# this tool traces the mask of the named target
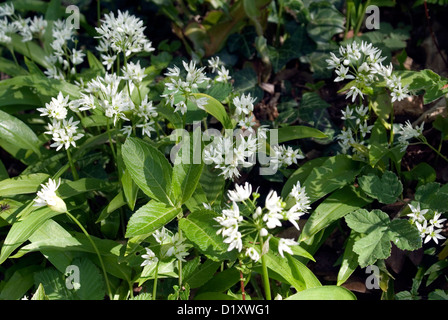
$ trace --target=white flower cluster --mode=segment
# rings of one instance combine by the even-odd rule
[[[345,120],[347,126],[336,138],[342,150],[342,153],[346,154],[350,150],[356,153],[358,152],[358,148],[352,148],[354,144],[364,145],[365,143],[364,139],[366,135],[370,133],[374,125],[368,125],[368,114],[369,108],[362,105],[355,108],[351,108],[347,106],[345,111],[342,109],[342,115],[341,119]]]
[[[240,135],[240,138],[234,140],[233,136],[218,136],[214,137],[213,142],[204,147],[204,164],[213,164],[215,168],[222,171],[219,175],[223,175],[225,179],[233,180],[240,176],[239,168],[247,168],[253,166],[255,162],[256,153],[259,147],[257,139],[253,133],[248,135]]]
[[[185,262],[185,257],[189,255],[188,251],[193,246],[185,242],[186,239],[179,232],[173,235],[169,230],[163,227],[161,229],[154,232],[153,236],[156,241],[160,246],[160,258],[171,257],[173,256],[180,261]],[[142,266],[149,265],[160,260],[150,248],[146,248],[147,254],[141,256],[146,260],[140,265]]]
[[[132,121],[132,125],[124,125],[122,131],[125,135],[129,136],[136,127],[141,129],[143,135],[151,136],[151,132],[155,131],[153,119],[158,116],[157,110],[146,94],[139,103],[134,103],[130,96],[135,90],[140,94],[138,86],[142,79],[145,69],[141,67],[139,63],[128,62],[123,68],[123,72],[124,76],[119,76],[115,73],[106,73],[104,77],[98,76],[87,83],[84,89],[81,90],[81,98],[73,102],[79,112],[98,108],[103,112],[105,116],[112,120],[115,126],[119,120],[128,121]],[[122,85],[123,80],[125,82],[123,87]]]
[[[409,120],[405,122],[405,125],[401,124],[399,124],[400,129],[397,133],[398,137],[398,142],[401,147],[401,151],[405,151],[407,148],[409,144],[408,140],[410,140],[414,138],[417,138],[423,135],[424,123],[423,121],[419,127],[418,125],[415,129],[412,125]]]
[[[279,145],[281,146],[273,146],[272,148],[273,154],[271,155],[272,159],[271,161],[273,162],[276,167],[289,166],[293,164],[297,164],[297,161],[305,158],[302,153],[300,149],[293,149],[293,148],[289,146],[287,147],[283,145]]]
[[[64,20],[59,19],[53,23],[52,36],[53,40],[51,44],[52,51],[50,55],[45,57],[46,61],[51,65],[45,72],[48,77],[63,80],[70,74],[76,74],[76,66],[82,64],[84,61],[85,55],[82,51],[72,47],[74,42],[74,31],[75,29]]]
[[[100,42],[96,49],[102,53],[101,56],[103,64],[107,66],[107,70],[110,70],[113,64],[117,58],[119,53],[123,53],[126,58],[128,58],[133,54],[141,52],[151,52],[155,50],[152,46],[152,42],[148,40],[144,33],[145,27],[142,20],[132,15],[127,11],[124,12],[118,11],[118,15],[115,17],[114,13],[106,14],[103,20],[101,20],[101,26],[95,28],[99,35],[98,37]]]
[[[220,59],[219,57],[213,57],[208,60],[209,69],[210,67],[212,73],[217,73],[217,75],[214,80],[218,82],[227,83],[231,78],[230,74],[229,76],[229,71],[224,65]]]
[[[33,19],[29,18],[22,18],[19,14],[15,13],[15,9],[12,1],[10,4],[6,3],[0,6],[0,28],[0,43],[9,43],[12,41],[11,36],[13,34],[19,34],[22,38],[22,42],[29,42],[35,37],[42,39],[47,26],[47,22],[42,16],[38,17],[36,15]],[[10,22],[8,18],[11,20]]]
[[[270,191],[266,199],[264,209],[256,205],[256,199],[260,196],[256,192],[252,193],[252,186],[247,182],[243,185],[235,185],[235,190],[228,190],[228,197],[232,204],[226,209],[222,210],[221,215],[215,218],[221,227],[216,233],[222,235],[224,243],[228,244],[228,251],[235,249],[240,252],[246,247],[245,254],[255,261],[259,261],[260,253],[254,245],[258,237],[267,239],[263,246],[263,252],[269,245],[269,241],[270,237],[268,229],[272,229],[282,226],[282,221],[289,221],[299,230],[298,222],[301,216],[307,212],[310,208],[310,201],[305,191],[305,188],[300,186],[300,181],[295,185],[285,201],[274,191]],[[284,258],[284,252],[292,253],[290,246],[299,244],[292,239],[280,239],[278,249],[280,255]],[[255,238],[250,238],[243,242],[243,234],[249,234],[256,233]],[[242,210],[253,212],[250,216],[245,217],[242,213]],[[239,207],[243,205],[243,210]]]
[[[40,207],[47,206],[51,208],[52,210],[63,213],[67,210],[65,202],[55,193],[60,186],[61,180],[56,181],[50,178],[46,184],[41,184],[42,189],[37,192],[37,198],[34,199],[34,206]]]
[[[382,51],[363,40],[360,44],[355,41],[339,48],[339,57],[331,52],[331,58],[326,60],[328,64],[328,69],[335,69],[337,76],[334,81],[337,82],[345,80],[353,80],[353,84],[346,95],[346,98],[352,98],[353,103],[358,95],[363,99],[364,90],[369,88],[382,77],[386,82],[386,86],[391,92],[392,102],[396,101],[400,101],[409,96],[407,86],[403,86],[401,82],[401,78],[391,74],[393,70],[392,64],[385,66],[381,63],[387,58],[381,56]]]
[[[45,108],[37,108],[41,116],[46,116],[52,121],[48,126],[48,130],[44,133],[51,135],[54,142],[49,147],[56,147],[56,151],[59,151],[63,146],[67,151],[71,146],[76,147],[76,141],[82,138],[84,134],[78,132],[78,127],[79,121],[73,121],[73,117],[70,117],[67,121],[68,109],[72,107],[71,103],[69,103],[69,96],[64,97],[61,91],[56,98],[52,98],[50,102],[45,104]]]
[[[160,96],[166,99],[166,104],[175,107],[175,112],[181,111],[179,112],[184,115],[187,111],[187,105],[189,101],[195,104],[200,109],[204,109],[204,107],[208,102],[207,98],[204,97],[198,98],[191,94],[200,86],[208,86],[211,79],[207,77],[204,71],[205,67],[197,68],[195,61],[190,61],[190,63],[183,62],[183,67],[186,73],[185,77],[181,76],[181,70],[176,65],[172,68],[168,68],[168,72],[166,73],[167,79],[165,83],[166,92]]]
[[[417,203],[416,207],[408,203],[410,210],[411,208],[412,213],[407,215],[411,218],[411,223],[415,225],[419,231],[422,238],[424,238],[424,243],[428,243],[432,239],[437,245],[439,239],[445,239],[445,237],[440,234],[443,229],[443,224],[446,219],[441,219],[441,213],[434,211],[431,219],[428,220],[426,216],[431,214],[429,209],[420,209],[420,203]]]
[[[234,117],[241,128],[246,129],[252,132],[254,132],[253,126],[257,123],[253,120],[255,119],[253,115],[254,105],[256,98],[251,97],[250,93],[246,95],[242,94],[241,96],[234,97],[232,101],[235,108]]]

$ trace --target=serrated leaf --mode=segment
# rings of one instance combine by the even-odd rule
[[[395,202],[398,196],[402,193],[403,189],[402,183],[399,179],[393,172],[389,171],[385,171],[381,178],[374,174],[366,175],[358,178],[359,185],[365,193],[373,198],[378,199],[381,203],[390,204]]]
[[[422,239],[418,230],[414,225],[411,225],[409,221],[402,219],[396,219],[391,221],[390,225],[389,236],[390,240],[399,248],[403,250],[407,250],[412,251],[421,248],[422,244]]]
[[[375,229],[375,230],[359,240],[355,243],[352,250],[358,254],[358,261],[361,268],[365,268],[366,266],[374,264],[378,259],[385,259],[389,257],[391,253],[391,245],[390,240],[387,234],[384,230],[380,229]]]
[[[380,210],[374,210],[370,212],[364,209],[358,209],[345,217],[345,220],[348,226],[353,230],[359,233],[369,233],[376,230],[380,230],[385,231],[389,227],[390,221],[389,216],[385,213]]]

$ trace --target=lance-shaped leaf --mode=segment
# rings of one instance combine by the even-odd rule
[[[174,207],[154,200],[150,200],[147,204],[143,206],[134,213],[131,217],[128,223],[126,233],[127,238],[144,235],[148,235],[170,222],[173,219],[180,213],[182,212],[182,208]]]

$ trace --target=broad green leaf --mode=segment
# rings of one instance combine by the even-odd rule
[[[308,138],[327,138],[327,136],[321,131],[311,127],[305,126],[289,126],[283,127],[278,129],[278,143],[282,143],[288,141],[299,139]]]
[[[50,300],[75,300],[75,295],[74,290],[69,290],[66,285],[65,280],[62,273],[51,267],[38,272],[34,275],[34,279],[36,286],[40,284],[44,287],[45,292]]]
[[[26,70],[19,66],[14,63],[14,62],[2,57],[0,57],[0,72],[2,72],[14,77],[14,76],[27,75],[28,73]]]
[[[105,295],[105,286],[102,274],[97,266],[87,258],[77,259],[73,260],[72,265],[79,267],[80,281],[80,288],[75,291],[78,299],[83,300],[103,300]]]
[[[152,198],[170,205],[170,207],[174,205],[171,195],[170,185],[172,180],[172,168],[169,162],[161,152],[152,146],[137,138],[128,138],[122,147],[122,153],[126,168],[128,170],[134,181],[145,194]]]
[[[36,193],[40,189],[40,185],[48,181],[49,175],[47,174],[38,173],[36,174],[22,175],[17,177],[6,179],[0,181],[0,196],[4,197],[9,196],[13,196],[21,194],[25,194]]]
[[[291,256],[290,254],[286,253],[285,255],[287,259],[288,263],[291,268],[292,272],[292,274],[296,279],[300,279],[305,284],[306,288],[306,289],[321,286],[321,284],[317,277],[313,274],[313,272],[309,269],[302,263],[296,259]],[[296,288],[298,291],[300,290]]]
[[[382,203],[389,204],[394,203],[403,190],[402,183],[394,173],[390,171],[385,171],[381,178],[374,174],[365,175],[358,178],[359,185],[364,192],[371,197],[377,199]]]
[[[96,223],[98,223],[107,218],[111,213],[125,205],[126,205],[126,200],[123,191],[120,191],[109,203],[102,211],[100,215],[96,221]]]
[[[8,89],[24,87],[31,87],[35,89],[36,93],[48,97],[56,97],[60,91],[64,96],[69,95],[71,98],[76,99],[80,97],[80,92],[78,86],[74,85],[62,80],[52,79],[44,76],[33,74],[35,75],[16,76],[16,77],[0,81],[0,90],[4,89]]]
[[[384,230],[380,229],[375,229],[374,231],[370,232],[367,236],[363,237],[356,242],[353,247],[353,251],[358,254],[358,261],[361,268],[364,268],[369,265],[373,265],[377,260],[387,259],[391,253],[391,247],[390,238]]]
[[[263,90],[259,87],[258,82],[258,77],[256,73],[253,68],[249,67],[245,67],[237,72],[233,75],[234,81],[234,89],[236,93],[240,94],[246,94],[244,95],[251,94],[252,98],[256,98],[259,103],[263,97]]]
[[[353,182],[356,176],[361,170],[361,164],[351,159],[345,155],[337,155],[326,160],[321,166],[313,168],[307,179],[303,183],[303,187],[305,187],[307,193],[312,203],[331,192]]]
[[[207,292],[220,292],[220,293],[224,292],[230,288],[239,281],[240,277],[240,272],[235,268],[229,268],[216,274],[213,278],[199,288],[197,292],[197,295]]]
[[[302,184],[307,178],[311,172],[313,168],[320,167],[329,157],[319,157],[314,159],[313,159],[306,162],[302,165],[293,173],[289,177],[284,186],[282,190],[282,198],[286,198],[291,191],[294,185],[296,185],[298,181]]]
[[[374,111],[381,123],[389,129],[390,129],[390,124],[386,122],[389,119],[391,112],[393,108],[390,96],[390,94],[384,90],[380,90],[382,91],[378,93],[375,93],[371,100],[370,99],[369,107]]]
[[[359,233],[369,233],[377,229],[384,231],[389,227],[390,221],[389,216],[385,213],[380,210],[374,210],[370,212],[364,209],[358,209],[345,217],[345,220],[348,226],[353,230]]]
[[[196,129],[192,135],[182,137],[188,141],[182,141],[180,150],[177,153],[174,161],[172,187],[173,192],[176,199],[180,199],[176,202],[183,204],[192,196],[199,182],[204,165],[204,164],[201,158],[202,152],[200,136],[200,129]],[[194,134],[198,131],[199,135]],[[196,137],[197,135],[199,138],[199,142]]]
[[[9,143],[13,143],[16,147],[28,150],[31,150],[40,156],[41,154],[39,147],[41,143],[36,135],[25,123],[18,119],[12,116],[7,113],[0,110],[0,146],[2,146],[5,142]]]
[[[87,53],[87,57],[89,65],[91,69],[99,71],[102,74],[106,73],[105,72],[104,66],[96,57],[92,52],[88,50]]]
[[[415,195],[415,201],[422,203],[422,208],[430,208],[434,210],[438,210],[440,212],[444,212],[448,206],[448,189],[446,183],[443,188],[439,183],[433,182],[421,186],[417,188]]]
[[[61,198],[67,198],[71,197],[88,192],[95,191],[109,191],[113,185],[104,180],[92,178],[82,178],[75,181],[66,180],[62,183],[58,189],[58,193]]]
[[[9,177],[9,175],[6,168],[5,167],[2,161],[0,159],[0,181],[5,180],[3,179],[8,179]]]
[[[34,280],[34,273],[40,270],[43,267],[36,265],[29,265],[16,270],[12,276],[7,281],[2,287],[0,293],[0,300],[18,300],[22,299],[27,291],[33,286]]]
[[[201,185],[202,184],[198,184],[194,192],[191,197],[187,200],[185,204],[190,211],[191,212],[197,211],[205,208],[203,204],[205,203],[207,204],[209,202],[205,193]]]
[[[14,223],[9,231],[3,244],[1,249],[0,260],[1,265],[9,256],[12,252],[22,244],[43,224],[49,219],[61,213],[53,211],[47,207],[43,207],[34,211],[33,213],[28,215],[22,220],[20,220]]]
[[[422,239],[418,230],[415,226],[410,224],[409,220],[400,219],[396,219],[391,221],[390,226],[389,236],[391,241],[399,248],[403,250],[407,250],[411,251],[419,249],[422,245]]]
[[[139,188],[134,181],[133,181],[128,169],[125,169],[125,170],[121,178],[122,188],[123,186],[123,192],[126,202],[131,210],[133,211],[134,210],[138,194]]]
[[[231,120],[226,110],[222,104],[219,101],[212,97],[206,94],[202,93],[193,93],[193,95],[196,99],[205,98],[207,99],[207,103],[204,106],[204,110],[210,114],[218,120],[222,124],[224,128],[229,129],[233,129],[233,125]]]
[[[220,203],[222,199],[224,193],[225,183],[225,178],[221,175],[219,171],[214,169],[209,166],[204,166],[200,179],[200,184],[207,198],[207,201],[209,204]]]
[[[185,235],[195,246],[198,250],[209,258],[215,261],[232,260],[236,258],[234,252],[227,252],[228,245],[223,242],[222,236],[215,234],[218,230],[216,221],[212,219],[217,216],[212,210],[199,210],[188,215],[188,217],[179,220],[179,228],[183,231]]]
[[[22,37],[17,34],[10,34],[12,40],[11,44],[14,50],[15,51],[27,57],[33,61],[46,68],[50,68],[51,66],[47,60],[45,59],[46,55],[44,51],[37,43],[32,41],[26,42],[22,42]]]
[[[342,287],[336,286],[320,286],[322,287],[310,288],[305,290],[297,293],[285,299],[286,300],[356,300],[356,296],[349,290]]]
[[[362,237],[357,233],[352,231],[347,241],[342,260],[341,266],[340,266],[337,278],[337,285],[340,286],[347,281],[347,280],[356,269],[359,265],[358,260],[358,256],[353,250],[353,244]]]
[[[418,181],[417,187],[418,186],[423,185],[431,182],[435,182],[436,178],[436,172],[434,168],[432,166],[425,162],[421,162],[415,166],[412,170],[406,172],[402,172],[402,175],[408,180],[414,180]]]
[[[293,263],[289,263],[287,259],[279,257],[278,254],[274,254],[271,250],[264,255],[266,262],[267,268],[269,269],[268,273],[270,278],[275,278],[275,275],[271,275],[271,271],[272,273],[277,274],[282,278],[276,280],[287,283],[294,287],[297,291],[301,291],[307,289],[307,285],[303,276],[299,276],[297,269],[297,266]]]
[[[332,223],[338,220],[357,209],[361,208],[373,201],[361,195],[360,192],[351,186],[347,186],[334,192],[327,198],[314,210],[304,226],[300,236],[300,240],[304,241],[323,229],[327,227]]]
[[[344,23],[345,17],[337,9],[332,6],[328,5],[324,5],[320,2],[310,6],[310,20],[307,26],[307,30],[308,34],[315,42],[327,44],[335,34],[340,33],[344,31]]]
[[[434,128],[440,131],[441,131],[443,141],[444,140],[448,140],[448,118],[438,115],[434,122],[432,124]]]
[[[197,269],[188,275],[185,276],[184,281],[189,284],[191,289],[199,288],[211,279],[214,275],[220,266],[221,262],[214,261],[208,258],[204,263],[201,263]]]
[[[143,206],[134,213],[131,217],[128,223],[126,233],[127,238],[143,235],[151,234],[151,233],[165,225],[173,219],[182,212],[181,208],[174,207],[152,200]]]

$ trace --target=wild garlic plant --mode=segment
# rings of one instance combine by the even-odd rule
[[[285,199],[278,195],[276,191],[272,190],[267,195],[263,208],[257,205],[257,200],[261,195],[252,189],[252,185],[247,182],[243,185],[239,185],[235,184],[235,189],[228,191],[227,196],[231,203],[228,207],[222,210],[220,215],[213,219],[219,223],[219,228],[216,233],[222,235],[224,243],[228,244],[228,251],[236,250],[240,255],[240,260],[249,257],[253,262],[257,262],[261,259],[266,297],[270,297],[270,291],[266,263],[264,255],[269,251],[269,245],[272,237],[275,237],[273,231],[282,226],[282,222],[287,221],[293,225],[299,232],[300,228],[298,224],[299,218],[310,210],[310,200],[306,193],[305,188],[301,186],[299,181],[294,185],[291,191]],[[291,247],[300,245],[293,239],[278,238],[278,254],[285,259],[285,253],[293,254]]]

